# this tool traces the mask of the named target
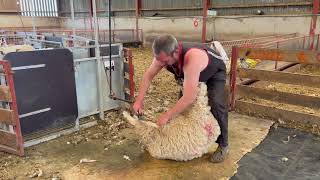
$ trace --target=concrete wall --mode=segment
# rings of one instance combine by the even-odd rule
[[[202,27],[201,22],[199,18],[159,18],[139,18],[139,28],[143,30],[144,40],[148,42],[153,40],[156,35],[163,33],[170,33],[177,36],[177,38],[182,40],[197,41],[201,39],[201,31]],[[131,17],[118,17],[116,18],[112,18],[112,28],[119,29],[135,29],[136,19]],[[90,29],[90,21],[85,18],[77,18],[74,24],[77,29]],[[70,18],[61,18],[61,27],[63,28],[72,29],[72,22]],[[104,29],[108,29],[108,18],[99,18],[99,28],[100,30]],[[196,28],[193,23],[194,19],[197,19],[198,24]]]
[[[207,28],[207,39],[213,38],[226,40],[235,39],[250,38],[254,37],[270,35],[294,33],[298,33],[302,35],[308,35],[310,26],[311,18],[310,16],[306,16],[298,17],[294,16],[288,17],[280,16],[276,17],[260,16],[245,17],[237,16],[239,17],[232,16],[230,17],[217,17],[208,19]],[[139,28],[143,29],[145,41],[150,42],[157,35],[163,33],[170,33],[177,36],[177,39],[189,41],[201,41],[202,20],[200,17],[190,18],[181,18],[156,17],[152,18],[139,18]],[[122,17],[112,18],[112,28],[118,29],[129,28],[135,28],[135,18]],[[88,19],[77,19],[75,25],[77,29],[82,29],[90,27]],[[99,29],[108,29],[108,18],[99,18]],[[66,28],[72,28],[70,18],[61,18],[61,27]],[[318,26],[320,22],[318,17]]]
[[[30,17],[26,17],[20,16],[22,17],[15,15],[0,15],[0,28],[3,27],[32,27],[32,18]],[[60,27],[60,23],[59,18],[46,18],[40,17],[42,18],[35,18],[35,23],[36,27]]]
[[[297,17],[280,17],[282,16],[275,17],[271,17],[257,16],[255,17],[242,17],[244,18],[239,17],[233,18],[235,17],[223,17],[212,19],[210,19],[210,29],[208,32],[208,36],[212,31],[214,36],[218,39],[237,39],[241,38],[262,36],[269,35],[296,33],[303,35],[308,35],[310,30],[311,16]]]

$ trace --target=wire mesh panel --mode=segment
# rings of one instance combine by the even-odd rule
[[[297,34],[296,33],[292,33],[292,34],[279,35],[269,36],[265,36],[256,38],[246,39],[233,40],[229,41],[221,41],[221,43],[229,56],[231,56],[231,51],[233,46],[244,47],[263,47],[276,46],[277,44],[277,42],[290,42],[287,40],[297,38]],[[206,43],[209,44],[211,43]]]
[[[36,36],[32,30],[32,29],[25,28],[21,29],[20,28],[16,28],[11,30],[4,30],[0,35],[0,43],[10,45],[19,45],[27,43],[29,44],[36,43],[40,43],[42,48],[46,47],[59,46],[66,43],[65,41],[76,41],[75,37],[71,38],[72,34],[72,30],[68,29],[36,29]],[[114,43],[142,43],[143,39],[143,33],[142,29],[113,29],[111,32],[111,41]],[[76,30],[75,35],[79,38],[90,40],[94,39],[94,30]],[[108,42],[109,40],[109,30],[100,30],[98,34],[99,41]],[[48,39],[50,35],[55,41]],[[63,39],[57,43],[56,39]]]

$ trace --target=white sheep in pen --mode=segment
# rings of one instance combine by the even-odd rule
[[[172,119],[164,127],[160,128],[154,123],[140,120],[131,116],[128,112],[123,112],[125,119],[134,126],[136,131],[140,136],[141,141],[145,146],[148,152],[154,157],[160,159],[170,159],[180,161],[185,161],[200,157],[204,154],[208,152],[209,148],[213,145],[220,134],[220,127],[210,111],[210,106],[208,105],[207,86],[203,83],[199,83],[199,89],[197,98],[191,107],[184,111],[183,113]]]

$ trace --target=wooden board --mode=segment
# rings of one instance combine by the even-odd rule
[[[16,135],[14,134],[2,131],[0,131],[0,144],[3,145],[8,146],[12,148],[17,148]]]
[[[16,123],[14,119],[14,114],[12,110],[4,109],[0,108],[0,122],[5,123],[11,125],[15,125]]]
[[[297,112],[286,110],[276,108],[255,103],[247,102],[241,100],[237,100],[236,103],[236,108],[235,108],[237,112],[248,115],[253,116],[264,118],[268,118],[271,119],[276,120],[280,119],[284,121],[290,122],[292,121],[301,123],[306,124],[306,123],[315,124],[319,126],[320,124],[320,117],[315,115],[299,112]]]
[[[129,68],[130,70],[129,66],[130,65],[126,62],[123,63],[124,67],[123,65],[124,71],[125,72],[129,73]]]
[[[237,85],[237,92],[235,92],[241,96],[250,97],[256,97],[278,102],[291,104],[296,105],[305,106],[313,108],[320,108],[320,98],[318,97],[295,94],[284,92],[269,90],[261,88],[247,86],[245,85]]]
[[[4,146],[0,144],[0,150],[1,152],[5,152],[18,155],[22,156],[19,151],[15,148],[7,147],[9,146]]]
[[[266,81],[283,83],[287,84],[291,84],[304,86],[308,86],[318,88],[320,88],[320,76],[315,75],[297,74],[290,73],[286,72],[280,72],[264,70],[246,69],[240,68],[238,73],[239,77],[243,78],[247,78]]]
[[[16,13],[20,11],[19,5],[17,5],[17,1],[9,0],[0,0],[0,12],[14,12]]]
[[[287,50],[273,49],[253,48],[239,48],[239,58],[246,58],[257,59],[266,60],[281,61],[294,62],[298,62],[304,64],[320,64],[320,53],[316,52],[317,51],[305,50]]]
[[[12,99],[9,87],[8,86],[0,85],[0,101],[12,102]]]

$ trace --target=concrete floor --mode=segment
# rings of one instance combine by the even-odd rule
[[[153,158],[146,152],[141,149],[137,138],[133,133],[131,129],[127,129],[122,132],[126,135],[127,139],[123,144],[112,148],[103,153],[87,152],[88,158],[97,160],[96,162],[79,164],[63,172],[63,179],[99,179],[183,179],[228,179],[236,173],[238,167],[237,162],[247,153],[257,146],[266,136],[273,122],[266,120],[240,115],[236,113],[230,113],[229,124],[230,155],[227,160],[220,164],[213,164],[208,161],[210,154],[214,151],[216,147],[212,147],[210,153],[201,158],[185,162],[177,162],[169,160],[158,160]],[[127,156],[131,159],[127,161],[123,156]]]

